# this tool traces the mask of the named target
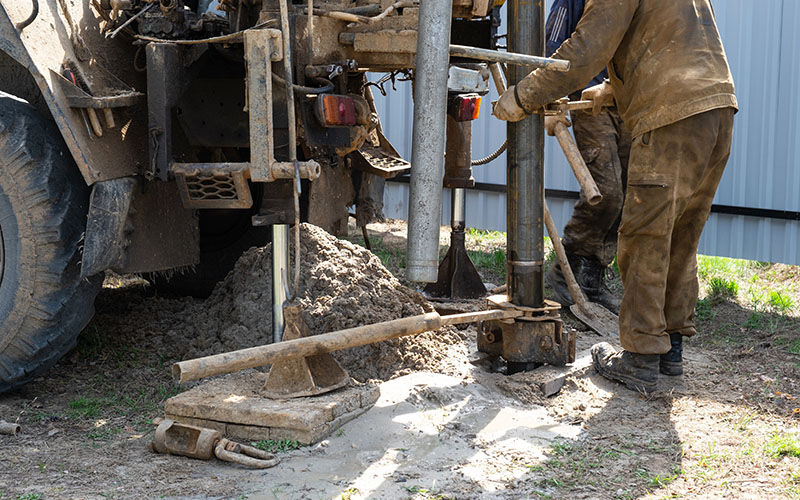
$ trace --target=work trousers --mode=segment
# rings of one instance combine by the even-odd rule
[[[631,150],[626,194],[619,231],[618,248],[618,262],[624,286],[624,291],[619,318],[620,342],[626,351],[643,354],[667,353],[671,348],[669,333],[691,336],[696,332],[693,320],[698,295],[697,264],[696,256],[699,239],[710,212],[711,205],[730,153],[734,108],[723,108],[705,112],[643,134],[634,139]]]
[[[597,117],[580,110],[572,113],[573,130],[577,146],[603,198],[597,205],[590,205],[582,192],[574,207],[573,213],[564,230],[563,239],[565,250],[569,253],[594,258],[605,266],[609,265],[616,255],[617,245],[617,235],[624,198],[624,190],[628,161],[631,145],[631,134],[625,126],[615,108],[606,108]]]

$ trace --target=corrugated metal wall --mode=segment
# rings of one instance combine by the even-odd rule
[[[800,212],[800,93],[796,90],[800,79],[800,3],[796,0],[716,0],[715,11],[737,88],[740,110],[736,117],[732,154],[715,200],[717,205],[795,212]],[[706,226],[700,244],[700,253],[800,265],[800,221],[713,213]],[[390,90],[386,98],[376,95],[386,135],[405,158],[410,158],[413,108],[409,83],[397,83],[397,93]],[[505,231],[505,196],[501,193],[468,191],[467,226]],[[503,143],[506,126],[489,115],[489,101],[498,99],[494,91],[484,101],[481,118],[474,123],[473,158],[487,156]],[[558,145],[552,138],[548,138],[545,151],[547,189],[577,191],[578,187]],[[407,218],[407,184],[387,183],[385,215],[394,218]],[[505,154],[488,165],[475,168],[475,181],[497,184],[505,184]],[[562,228],[572,210],[572,200],[548,198],[556,223]],[[442,224],[449,222],[449,197],[446,193]]]

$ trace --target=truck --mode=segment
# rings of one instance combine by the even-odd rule
[[[11,390],[38,377],[74,346],[79,332],[90,322],[105,270],[148,275],[156,285],[180,292],[206,296],[246,249],[279,238],[285,250],[289,226],[305,220],[340,235],[352,216],[360,227],[381,216],[384,180],[408,172],[410,167],[383,135],[373,95],[395,79],[417,79],[421,9],[434,8],[435,0],[320,0],[0,0],[0,392]],[[446,25],[451,46],[466,46],[442,68],[425,69],[446,74],[447,87],[433,100],[447,100],[448,134],[475,117],[491,76],[486,64],[469,55],[470,47],[488,53],[498,48],[499,0],[448,0]],[[452,187],[470,186],[469,157],[448,170]]]

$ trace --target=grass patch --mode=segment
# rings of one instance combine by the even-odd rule
[[[69,416],[75,419],[90,418],[95,418],[100,417],[107,408],[108,404],[104,398],[94,397],[79,397],[79,398],[69,402],[67,412]]]
[[[499,277],[505,280],[506,274],[506,251],[499,249],[489,252],[469,250],[467,252],[476,269],[482,277],[484,276]]]
[[[258,449],[272,453],[281,453],[286,452],[300,448],[302,445],[296,440],[283,439],[281,440],[263,440],[251,443],[252,446]]]
[[[710,292],[711,296],[719,299],[734,298],[737,296],[739,289],[738,284],[735,280],[718,277],[712,277],[709,281]]]
[[[699,321],[703,321],[713,319],[715,314],[712,308],[711,300],[708,297],[703,299],[699,299],[696,304],[696,317]]]
[[[755,262],[739,259],[713,256],[697,255],[698,269],[698,275],[701,279],[708,280],[714,277],[721,277],[729,279],[733,277],[743,278],[749,269],[755,265]]]
[[[794,341],[789,345],[788,350],[791,353],[796,354],[800,354],[800,339],[798,339]]]
[[[26,493],[28,494],[20,495],[14,498],[14,500],[39,500],[45,497],[40,493]]]
[[[768,297],[768,303],[772,310],[780,314],[786,314],[791,313],[795,306],[794,302],[791,296],[788,295],[779,291],[770,291]]]
[[[800,434],[793,434],[782,432],[776,432],[771,434],[764,446],[764,452],[769,456],[777,458],[785,456],[800,457]]]

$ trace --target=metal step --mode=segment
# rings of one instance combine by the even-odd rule
[[[184,207],[191,209],[243,209],[252,207],[252,196],[247,182],[250,167],[250,163],[172,163],[170,170],[177,183]]]

